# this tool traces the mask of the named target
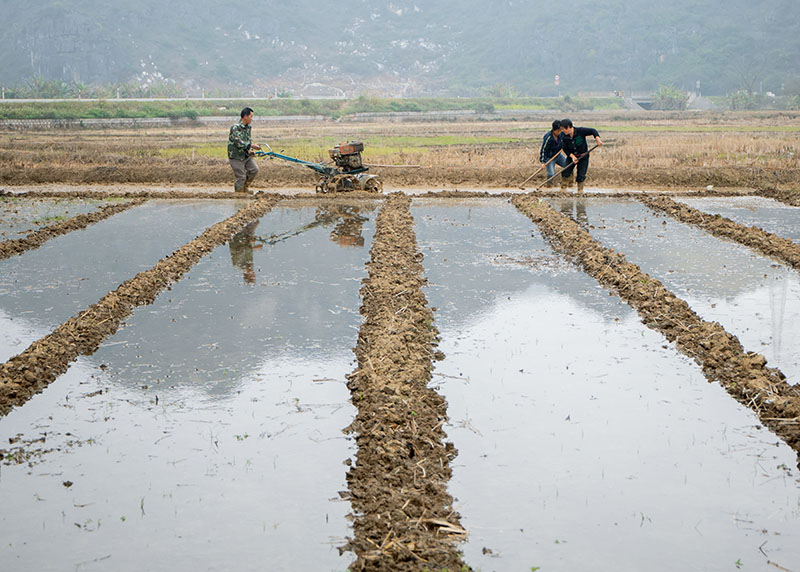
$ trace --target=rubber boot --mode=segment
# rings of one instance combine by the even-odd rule
[[[583,194],[584,192],[584,181],[582,181],[577,183],[577,193],[579,194]]]
[[[256,177],[247,177],[244,183],[242,191],[243,193],[248,195],[252,195],[253,193],[250,189],[250,184],[251,186],[253,179]]]
[[[561,183],[560,188],[561,192],[566,192],[568,187],[569,182],[569,178],[562,177],[561,179]]]

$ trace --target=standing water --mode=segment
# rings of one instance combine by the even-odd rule
[[[416,202],[412,212],[429,282],[428,299],[434,308],[445,360],[437,363],[433,382],[448,401],[448,434],[459,452],[454,462],[450,489],[470,537],[464,547],[465,562],[481,572],[516,570],[737,570],[773,570],[766,559],[787,566],[800,560],[800,493],[795,453],[758,423],[757,417],[703,377],[697,364],[679,353],[658,333],[643,326],[635,312],[553,252],[529,220],[504,201]]]
[[[0,469],[1,534],[0,559],[15,570],[318,570],[345,571],[352,557],[338,552],[348,533],[349,504],[340,500],[339,492],[346,490],[344,462],[355,452],[341,430],[354,418],[344,375],[351,371],[359,323],[359,289],[373,231],[374,203],[358,207],[330,204],[319,208],[276,208],[200,261],[182,281],[163,292],[153,305],[138,309],[121,330],[25,406],[0,419],[0,437],[24,445],[26,462],[7,456]]]

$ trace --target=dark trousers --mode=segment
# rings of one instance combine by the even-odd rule
[[[234,188],[236,192],[246,191],[249,184],[257,175],[260,170],[253,157],[249,157],[243,160],[229,159],[229,162],[232,168],[236,178],[234,185]]]
[[[587,155],[578,160],[577,167],[576,182],[579,183],[585,181],[589,163],[589,155]],[[576,167],[576,163],[569,163],[571,164],[560,173],[564,179],[569,178]]]

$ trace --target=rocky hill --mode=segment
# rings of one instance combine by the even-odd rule
[[[666,83],[689,91],[699,85],[705,94],[720,94],[742,88],[778,92],[786,79],[800,75],[800,18],[794,17],[796,0],[732,0],[701,3],[685,0],[654,4],[648,0],[574,0],[570,3],[548,3],[541,0],[355,0],[340,2],[325,0],[264,0],[260,2],[195,0],[160,2],[153,0],[49,0],[28,3],[0,0],[0,49],[4,55],[0,83],[11,86],[35,77],[93,84],[176,81],[188,94],[234,86],[261,95],[286,90],[299,95],[379,93],[394,95],[475,95],[491,89],[542,95],[593,90],[649,90]],[[560,75],[560,85],[554,85],[554,75]]]

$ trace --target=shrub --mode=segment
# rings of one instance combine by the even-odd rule
[[[673,86],[668,86],[660,85],[654,95],[654,100],[652,109],[663,110],[682,110],[686,109],[688,102],[688,96]]]

